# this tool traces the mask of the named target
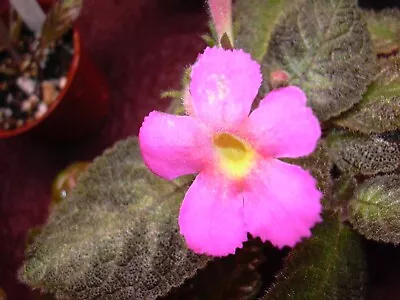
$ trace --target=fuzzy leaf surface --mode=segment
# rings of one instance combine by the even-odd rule
[[[209,257],[196,255],[186,247],[185,243],[179,232],[177,221],[180,204],[192,177],[185,177],[169,182],[155,176],[148,170],[142,161],[136,137],[117,144],[94,161],[86,173],[79,177],[77,185],[71,193],[51,214],[47,224],[29,247],[24,264],[20,271],[20,278],[31,287],[55,294],[60,299],[110,299],[117,300],[140,299],[155,299],[168,293],[172,288],[180,285],[208,263]]]
[[[242,49],[251,54],[254,59],[260,62],[267,51],[268,44],[273,28],[284,8],[287,0],[271,0],[267,1],[263,0],[237,0],[235,3],[233,18],[234,18],[235,42],[236,47]]]
[[[335,218],[331,217],[325,217],[323,223],[318,225],[313,231],[313,237],[300,244],[291,251],[285,260],[284,268],[278,276],[275,284],[261,300],[279,299],[308,300],[336,300],[351,299],[358,300],[363,298],[364,274],[365,264],[359,236],[349,227],[344,225]]]
[[[306,93],[308,97],[308,103],[320,120],[324,121],[345,111],[361,100],[362,96],[371,80],[375,70],[375,58],[372,48],[369,33],[363,21],[355,0],[300,0],[285,7],[285,11],[273,31],[269,42],[268,51],[262,62],[262,69],[264,76],[276,70],[285,70],[291,77],[290,83],[301,87]],[[268,90],[264,81],[264,89]]]
[[[394,171],[399,167],[400,159],[400,153],[399,144],[396,142],[378,135],[370,136],[365,136],[355,135],[348,133],[333,133],[328,138],[328,143],[329,151],[333,160],[340,170],[346,173],[369,175],[374,175],[380,173],[386,173]]]
[[[358,183],[356,179],[352,175],[344,174],[338,178],[334,180],[332,188],[333,192],[329,200],[329,204],[328,208],[336,213],[341,217],[346,220],[348,219],[348,203],[353,198],[354,192],[357,187]]]
[[[355,229],[369,239],[396,244],[400,243],[400,175],[385,175],[376,177],[368,180],[359,186],[353,198],[349,204],[349,220]]]
[[[51,42],[55,42],[71,29],[74,22],[79,16],[82,8],[82,0],[56,0],[47,15],[45,22],[42,29],[42,42],[46,45]]]
[[[356,131],[367,134],[375,133],[379,133],[396,130],[400,128],[400,56],[396,56],[388,59],[383,58],[379,60],[379,71],[363,97],[362,101],[356,105],[352,109],[341,116],[334,122],[338,125]]]
[[[400,10],[396,8],[386,8],[386,9],[376,12],[372,10],[363,12],[371,37],[376,54],[381,55],[388,55],[396,53],[400,50]]]
[[[325,196],[329,195],[331,191],[332,180],[331,179],[331,174],[330,172],[333,166],[333,162],[327,150],[327,146],[325,140],[320,140],[315,151],[311,155],[304,157],[293,159],[285,159],[283,160],[289,163],[298,165],[305,169],[310,171],[313,176],[317,179],[317,185],[319,189],[323,192]]]

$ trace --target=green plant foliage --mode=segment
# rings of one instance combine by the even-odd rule
[[[177,219],[180,205],[192,176],[169,182],[157,177],[150,172],[141,160],[137,138],[131,138],[120,143],[95,160],[86,173],[79,177],[77,185],[68,197],[55,208],[47,224],[29,247],[24,264],[20,271],[20,278],[33,288],[56,294],[59,299],[111,299],[115,300],[136,299],[155,299],[168,293],[172,288],[180,285],[208,263],[209,257],[196,255],[187,248],[178,228]]]
[[[82,0],[57,0],[52,6],[46,17],[45,23],[43,24],[42,33],[42,43],[46,45],[59,39],[60,38],[71,29],[73,23],[78,17],[82,8]]]
[[[366,175],[372,175],[380,173],[386,173],[391,172],[398,168],[400,161],[400,150],[398,144],[395,142],[378,135],[372,136],[361,136],[343,132],[341,133],[333,133],[328,138],[328,143],[329,151],[334,162],[343,172]]]
[[[359,186],[353,198],[349,204],[349,220],[355,229],[369,239],[396,244],[400,243],[400,175],[384,175],[369,179]]]
[[[337,125],[348,128],[355,131],[368,134],[375,133],[379,133],[396,130],[400,128],[400,56],[396,56],[388,59],[385,58],[379,59],[379,71],[363,97],[362,101],[349,111],[338,118],[335,122]]]
[[[288,256],[285,260],[285,265],[283,270],[277,277],[275,283],[261,300],[277,299],[282,300],[287,300],[291,299],[296,300],[338,300],[351,299],[358,300],[363,298],[365,262],[361,246],[359,235],[333,217],[325,217],[324,222],[316,227],[313,231],[313,237],[298,245]]]
[[[378,12],[372,11],[364,11],[363,14],[366,20],[369,32],[370,32],[375,52],[379,55],[389,55],[398,52],[400,49],[400,10],[395,8],[391,9],[387,8]]]
[[[275,24],[283,9],[287,0],[236,0],[233,13],[234,22],[235,40],[235,47],[242,49],[251,54],[254,59],[261,61],[267,50],[268,42]]]
[[[211,262],[205,269],[200,271],[195,277],[189,280],[182,286],[173,290],[171,294],[162,300],[178,300],[182,299],[187,300],[203,299],[212,300],[221,300],[225,299],[234,300],[240,300],[253,299],[259,293],[261,285],[261,268],[266,260],[264,249],[264,245],[258,238],[244,243],[243,248],[237,250],[235,254]]]
[[[311,174],[316,178],[318,183],[318,187],[324,194],[326,196],[330,194],[331,190],[332,181],[330,172],[333,166],[333,162],[327,150],[326,142],[324,140],[320,140],[315,151],[310,155],[305,157],[294,159],[284,159],[286,162],[298,165],[302,167],[307,170],[310,170]]]
[[[333,181],[333,186],[332,188],[333,192],[331,196],[328,200],[328,208],[338,214],[342,220],[348,220],[348,202],[352,199],[354,192],[357,187],[357,181],[354,177],[344,174],[338,178]]]
[[[362,96],[373,76],[375,67],[375,56],[372,49],[369,33],[363,21],[355,0],[299,0],[295,3],[286,6],[283,14],[273,31],[269,44],[268,51],[262,62],[262,69],[264,76],[276,70],[285,70],[291,77],[290,83],[299,86],[306,91],[308,98],[308,103],[320,119],[324,121],[345,111],[361,100]],[[265,85],[268,79],[264,83],[264,89],[268,89]]]

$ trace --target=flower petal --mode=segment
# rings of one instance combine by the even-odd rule
[[[318,120],[313,114],[312,109],[306,106],[306,96],[300,88],[293,86],[271,91],[261,102],[258,108],[252,112],[248,120],[248,129],[252,138],[253,142],[261,153],[270,157],[300,157],[312,153],[315,149],[317,142],[321,135],[321,128]]]
[[[208,157],[210,157],[211,145],[207,145],[207,139],[206,134],[195,118],[184,116],[177,116],[159,112],[153,111],[145,119],[140,130],[139,135],[140,147],[143,159],[147,166],[156,174],[167,179],[172,179],[182,175],[197,173],[202,170]]]
[[[223,126],[229,126],[244,119],[248,116],[252,104],[260,86],[262,78],[259,64],[251,59],[251,55],[240,50],[226,50],[214,47],[205,49],[204,53],[200,55],[198,60],[192,67],[190,90],[192,97],[192,107],[196,116],[209,124],[214,124],[214,127]]]
[[[179,217],[180,232],[185,238],[188,247],[199,254],[205,254],[213,256],[223,256],[235,253],[236,248],[241,247],[243,241],[247,240],[243,217],[243,196],[241,192],[235,189],[226,182],[222,182],[220,178],[216,178],[210,174],[200,173],[192,184],[187,193],[182,204]]]
[[[260,164],[256,170],[249,176],[247,182],[249,189],[244,192],[244,216],[247,230],[254,236],[260,237],[263,241],[268,240],[274,245],[279,247],[290,246],[292,247],[304,237],[309,237],[311,233],[310,229],[321,220],[320,214],[322,207],[320,201],[322,194],[316,187],[316,181],[308,172],[297,166],[287,164],[275,159],[271,159]]]

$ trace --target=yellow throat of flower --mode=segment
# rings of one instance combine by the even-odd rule
[[[231,134],[227,133],[220,133],[215,135],[213,140],[214,146],[217,152],[218,158],[218,163],[220,167],[224,174],[233,179],[240,179],[246,176],[250,171],[254,163],[255,159],[255,152],[246,142],[235,136]]]

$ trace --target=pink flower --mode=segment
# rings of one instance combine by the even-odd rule
[[[139,134],[141,151],[146,165],[156,174],[170,180],[185,174],[199,173],[185,195],[180,211],[179,220],[180,230],[189,248],[196,252],[216,256],[223,256],[234,252],[247,238],[247,232],[279,247],[293,246],[303,238],[311,235],[310,228],[320,221],[321,206],[320,202],[321,194],[316,187],[316,181],[309,173],[298,166],[288,164],[276,159],[283,157],[298,157],[308,155],[314,150],[321,133],[319,122],[306,105],[306,96],[302,90],[293,86],[272,91],[262,101],[258,108],[250,113],[251,106],[261,84],[260,66],[246,53],[241,50],[224,50],[220,48],[207,48],[192,68],[190,90],[185,100],[189,116],[179,116],[153,111],[145,118]]]

